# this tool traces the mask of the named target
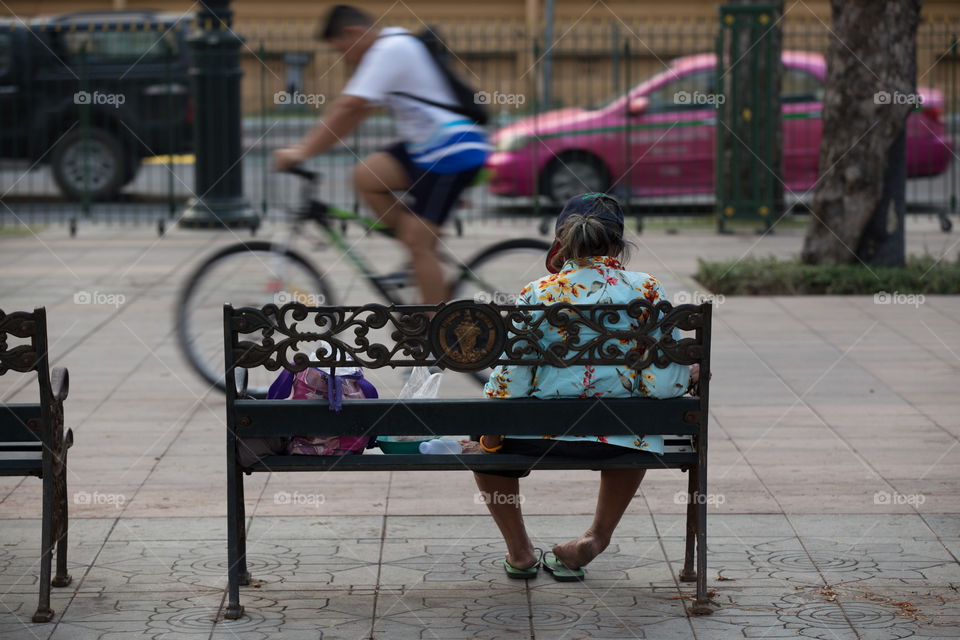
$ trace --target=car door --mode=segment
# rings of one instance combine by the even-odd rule
[[[783,149],[783,179],[787,188],[799,197],[815,185],[818,179],[819,150],[822,133],[822,121],[821,116],[824,87],[820,78],[802,68],[785,66],[781,85]]]
[[[642,196],[676,195],[712,192],[714,179],[714,131],[719,97],[714,93],[715,75],[714,69],[699,69],[680,73],[655,86],[642,96],[641,107],[634,109],[627,124],[629,148],[627,173],[635,194]]]
[[[19,29],[5,29],[0,32],[0,118],[6,124],[0,128],[0,158],[24,158],[27,154],[27,123],[30,112],[28,79],[30,73],[23,58],[26,54],[23,46],[16,46],[22,39],[24,32]]]
[[[60,35],[68,60],[79,76],[85,74],[92,98],[92,105],[101,109],[105,116],[123,123],[118,129],[128,138],[138,157],[162,154],[184,147],[176,140],[184,135],[189,103],[189,81],[177,29],[184,25],[170,25],[159,22],[149,16],[141,17],[125,17],[103,28],[67,30]]]

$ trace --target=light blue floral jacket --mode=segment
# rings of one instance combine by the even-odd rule
[[[685,395],[689,382],[689,367],[673,363],[663,369],[652,365],[640,372],[615,366],[574,366],[566,368],[502,365],[495,368],[485,388],[485,394],[492,398],[534,397],[543,398],[572,397],[588,398],[601,397],[637,397],[670,398]],[[521,291],[517,305],[564,302],[583,304],[605,303],[626,304],[640,296],[654,304],[667,299],[658,281],[646,273],[627,271],[615,258],[601,256],[591,258],[589,265],[581,266],[569,260],[558,273],[546,276],[525,286]],[[662,436],[631,437],[626,435],[592,436],[556,434],[540,436],[509,436],[516,437],[554,439],[570,441],[597,441],[639,450],[663,453]],[[557,327],[544,323],[541,346],[562,341],[563,337]],[[640,328],[623,313],[621,322],[608,328],[623,330]],[[675,338],[680,339],[679,331],[675,330]],[[651,337],[658,338],[658,332]]]

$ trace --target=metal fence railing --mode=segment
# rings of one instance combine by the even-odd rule
[[[496,152],[490,158],[486,182],[469,189],[460,219],[497,224],[556,212],[556,202],[572,191],[608,189],[620,196],[633,216],[714,212],[714,133],[717,103],[725,97],[716,90],[714,54],[719,27],[717,19],[623,20],[609,16],[554,26],[554,42],[548,46],[521,21],[434,24],[455,53],[455,67],[490,107]],[[172,223],[194,194],[193,115],[189,72],[191,16],[155,14],[139,18],[127,16],[110,21],[36,19],[28,23],[0,19],[0,84],[16,88],[0,94],[0,225],[95,221]],[[259,212],[268,216],[297,197],[290,178],[270,173],[270,152],[300,139],[347,82],[349,67],[314,36],[314,25],[291,21],[244,22],[241,18],[232,28],[243,37],[241,85],[244,195]],[[910,119],[908,134],[908,205],[913,212],[957,211],[960,134],[960,57],[956,48],[960,25],[956,19],[928,17],[918,33],[918,84],[925,101]],[[783,75],[785,192],[788,206],[811,199],[817,176],[822,61],[830,36],[829,26],[814,17],[787,15],[782,22],[784,51],[795,52]],[[363,124],[340,148],[310,162],[325,173],[324,196],[342,207],[359,207],[351,185],[350,168],[361,158],[393,141],[391,120],[377,115]],[[425,25],[411,20],[384,21],[418,31]],[[800,133],[787,131],[787,120],[807,122]],[[550,64],[550,88],[544,86],[544,66]]]

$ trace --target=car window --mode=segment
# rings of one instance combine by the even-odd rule
[[[0,75],[5,75],[11,67],[12,61],[12,50],[11,35],[8,33],[0,33]]]
[[[661,112],[682,111],[709,108],[714,106],[714,84],[715,72],[711,70],[705,70],[684,75],[668,82],[647,94],[649,102],[646,112]]]
[[[176,56],[178,52],[178,43],[173,32],[153,29],[142,31],[122,31],[106,30],[96,31],[78,30],[64,33],[64,40],[67,58],[74,63],[79,63],[84,49],[87,56],[87,62],[95,64],[127,64],[151,62],[160,62]]]
[[[782,103],[822,102],[825,88],[819,78],[805,71],[792,68],[785,68],[782,76],[781,93]]]

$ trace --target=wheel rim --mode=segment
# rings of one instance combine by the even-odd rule
[[[89,139],[85,141],[79,139],[65,149],[61,162],[62,166],[62,173],[65,180],[75,191],[81,192],[87,189],[92,192],[102,189],[112,181],[118,169],[117,161],[110,149],[103,141],[96,139]]]
[[[587,192],[596,192],[603,191],[605,187],[599,170],[594,163],[583,160],[559,160],[550,175],[549,184],[549,193],[559,202],[564,202],[577,195]]]
[[[191,364],[210,384],[223,389],[223,303],[229,303],[235,307],[255,307],[297,301],[313,306],[327,303],[322,282],[317,275],[300,262],[286,255],[263,250],[248,250],[227,254],[205,266],[192,281],[181,302],[179,324],[181,344]],[[277,374],[261,368],[251,369],[247,392],[261,398]]]

